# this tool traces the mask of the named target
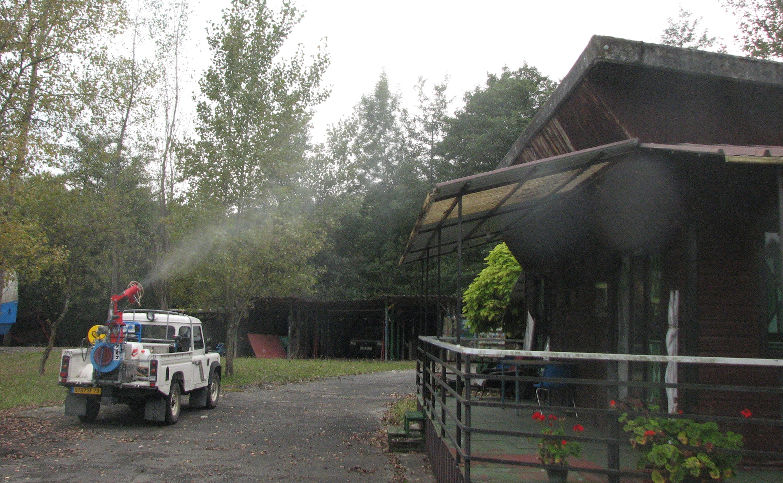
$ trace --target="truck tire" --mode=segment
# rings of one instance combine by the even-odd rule
[[[99,412],[100,406],[100,400],[96,398],[86,398],[86,414],[78,416],[81,422],[86,423],[91,423],[95,421]]]
[[[205,408],[212,409],[216,407],[220,395],[221,385],[221,378],[220,373],[217,369],[213,368],[210,372],[208,385],[206,389],[207,393],[207,400]]]
[[[181,388],[179,380],[176,379],[172,381],[169,394],[166,398],[166,407],[165,422],[168,424],[174,424],[178,421],[181,411]]]

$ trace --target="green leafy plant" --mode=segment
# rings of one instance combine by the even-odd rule
[[[625,411],[619,418],[619,422],[624,424],[623,430],[629,434],[631,445],[642,454],[637,464],[639,468],[651,469],[651,477],[654,483],[680,482],[688,478],[698,478],[718,480],[727,479],[735,476],[735,468],[742,457],[734,451],[743,447],[743,436],[730,431],[722,432],[715,422],[697,422],[691,419],[657,414],[658,406],[645,407],[638,402],[635,406],[634,417]],[[750,411],[746,409],[740,413],[745,417],[750,417]]]
[[[536,411],[531,417],[543,425],[541,432],[544,435],[539,442],[538,447],[538,457],[543,464],[550,465],[559,465],[566,466],[568,458],[572,456],[577,457],[581,455],[581,445],[577,442],[567,441],[564,419],[553,414],[545,415],[541,411]],[[580,424],[575,424],[572,429],[576,433],[584,431],[584,427]]]

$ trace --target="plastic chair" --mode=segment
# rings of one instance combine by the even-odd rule
[[[546,381],[542,381],[534,384],[536,397],[538,405],[541,406],[544,399],[549,406],[551,403],[553,394],[558,393],[564,395],[566,404],[573,406],[576,414],[576,407],[573,386],[564,382]],[[566,379],[572,377],[573,373],[573,369],[571,365],[555,364],[549,364],[544,366],[542,376],[544,378],[559,378]]]

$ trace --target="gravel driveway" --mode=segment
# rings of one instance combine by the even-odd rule
[[[333,378],[312,382],[224,393],[215,410],[185,409],[175,426],[159,426],[136,419],[125,406],[102,407],[96,423],[83,425],[76,418],[63,416],[63,407],[41,408],[0,417],[0,480],[11,481],[21,480],[44,481],[62,480],[101,481],[260,481],[278,480],[293,481],[432,481],[422,454],[397,455],[384,452],[380,419],[393,396],[414,392],[414,371],[393,371],[381,373]]]

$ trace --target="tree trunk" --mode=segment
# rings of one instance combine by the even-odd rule
[[[42,375],[45,373],[45,369],[48,358],[54,345],[55,340],[58,327],[64,319],[69,307],[71,299],[70,291],[66,291],[63,308],[58,317],[52,325],[51,328],[47,346],[44,351],[39,369],[39,374]]]

